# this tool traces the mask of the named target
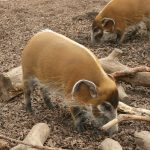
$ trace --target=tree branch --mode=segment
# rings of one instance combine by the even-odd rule
[[[141,66],[139,67],[131,68],[120,71],[118,71],[111,73],[112,76],[117,79],[118,78],[126,76],[132,76],[139,72],[150,72],[150,67],[145,66]]]
[[[114,49],[111,54],[107,57],[99,59],[100,62],[105,71],[109,74],[111,74],[115,72],[124,71],[126,72],[126,75],[130,73],[126,70],[132,71],[130,70],[138,72],[132,77],[130,76],[123,76],[116,79],[122,81],[123,81],[132,85],[142,86],[149,87],[150,87],[150,74],[149,70],[150,68],[150,67],[140,68],[142,67],[131,68],[122,64],[118,61],[118,59],[122,54],[123,52],[119,49]],[[144,71],[148,71],[148,72],[142,72]]]
[[[122,102],[128,103],[129,102],[129,98],[124,89],[123,86],[122,86],[119,84],[117,84],[117,87],[119,96],[119,100]]]
[[[119,117],[112,120],[106,124],[102,126],[101,130],[106,131],[116,124],[117,124],[123,121],[132,120],[137,120],[146,121],[150,121],[150,116],[146,116],[136,115],[122,114],[118,115],[118,116]]]

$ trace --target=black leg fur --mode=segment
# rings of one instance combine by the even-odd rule
[[[41,92],[45,103],[48,108],[51,109],[53,108],[53,106],[50,99],[49,94],[48,88],[46,87],[41,87]]]
[[[76,129],[78,132],[82,132],[86,130],[85,126],[84,122],[85,123],[87,118],[86,115],[86,111],[81,109],[80,107],[76,106],[77,107],[72,107],[71,109],[71,113],[74,121],[74,125]]]

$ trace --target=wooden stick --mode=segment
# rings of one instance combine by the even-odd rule
[[[150,121],[150,116],[147,116],[135,115],[121,114],[117,116],[119,117],[112,120],[106,124],[102,126],[101,130],[106,131],[116,124],[117,124],[123,121],[130,120],[139,120],[146,121]]]
[[[122,86],[119,84],[117,84],[117,87],[120,101],[123,102],[128,103],[129,102],[129,98],[124,89],[123,86]]]
[[[41,150],[63,150],[60,148],[55,148],[44,146],[39,146],[31,144],[29,144],[25,142],[11,138],[5,136],[0,134],[0,138],[4,139],[5,140],[9,140],[7,141],[14,142],[20,144],[27,145],[27,146]]]
[[[23,141],[19,142],[21,141],[18,142],[21,143],[22,144],[19,144],[9,150],[25,150],[29,149],[28,150],[32,149],[33,150],[33,148],[29,148],[28,146],[32,147],[30,146],[34,147],[34,150],[40,149],[44,150],[42,149],[47,150],[55,150],[53,149],[59,150],[56,148],[43,147],[43,145],[47,139],[49,135],[50,131],[50,130],[47,124],[45,123],[38,123],[34,125],[30,131],[26,136]],[[17,142],[19,141],[15,141]]]
[[[10,102],[11,100],[11,103],[14,99],[15,98],[18,96],[19,96],[24,93],[22,92],[24,91],[17,91],[15,95],[14,93],[11,97],[9,97],[7,101],[4,102]]]
[[[131,68],[120,71],[117,71],[110,74],[115,78],[124,77],[124,76],[128,76],[132,75],[132,76],[139,72],[150,72],[150,67],[145,66],[141,66],[139,67]]]
[[[138,108],[132,107],[122,102],[119,102],[118,109],[119,111],[131,114],[142,115],[146,115],[150,116],[150,110],[142,108]]]
[[[115,48],[106,58],[101,58],[103,59],[114,60],[118,61],[116,60],[120,59],[118,58],[122,56],[123,52],[123,51],[117,48]]]

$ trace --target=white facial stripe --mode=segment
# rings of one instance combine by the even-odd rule
[[[110,102],[106,101],[105,103],[112,106]]]
[[[117,109],[114,109],[112,105],[110,105],[110,108],[105,108],[109,106],[99,105],[97,107],[100,112],[101,113],[102,113],[106,116],[108,117],[106,118],[116,118],[117,114]]]
[[[105,105],[102,104],[97,106],[97,108],[102,112],[104,111],[104,112],[110,112],[111,111],[112,113],[114,110],[113,106],[111,105],[111,103],[108,102],[104,102]],[[107,105],[108,105],[108,108],[110,106],[110,111],[109,110],[108,111],[106,107],[107,107]],[[106,105],[106,104],[108,104]]]

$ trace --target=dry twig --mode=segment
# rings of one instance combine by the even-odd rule
[[[139,72],[150,72],[150,67],[145,66],[141,66],[139,67],[131,68],[119,71],[118,71],[111,73],[112,76],[117,79],[117,78],[127,76],[132,76]]]
[[[102,126],[101,130],[104,130],[105,131],[109,129],[116,124],[117,124],[123,121],[130,120],[139,120],[146,121],[150,121],[150,116],[146,116],[136,115],[122,114],[121,114],[117,116],[119,117],[112,120],[103,126]]]
[[[122,102],[119,102],[118,109],[120,111],[126,113],[138,115],[149,115],[150,117],[150,110],[142,108],[140,108],[132,107]]]

